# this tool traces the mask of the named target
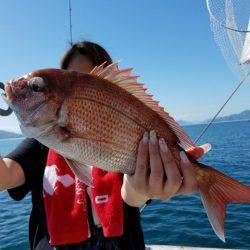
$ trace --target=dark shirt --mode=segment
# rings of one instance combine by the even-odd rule
[[[53,249],[49,244],[49,236],[47,228],[45,210],[43,202],[43,175],[47,159],[48,149],[37,141],[33,139],[25,139],[17,148],[8,155],[6,157],[11,159],[19,163],[23,170],[25,175],[25,184],[16,188],[8,190],[10,196],[15,200],[22,200],[30,191],[32,198],[32,207],[29,225],[29,240],[31,249],[42,250],[46,250]],[[91,237],[87,240],[81,243],[64,246],[56,247],[54,249],[61,250],[91,250],[117,250],[124,249],[138,250],[145,249],[144,240],[140,222],[140,214],[138,208],[131,207],[124,203],[124,234],[119,237],[115,237],[105,238],[101,228],[97,229],[94,224],[91,212],[91,203],[89,206],[89,218],[88,218],[91,229]]]

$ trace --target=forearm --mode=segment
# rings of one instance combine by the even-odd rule
[[[0,191],[2,191],[6,189],[7,183],[6,185],[6,181],[8,178],[9,174],[9,170],[6,165],[2,158],[0,158]]]
[[[25,179],[24,173],[20,165],[16,162],[10,159],[6,158],[0,158],[0,191],[4,191],[3,190],[12,188],[17,187],[25,183]]]

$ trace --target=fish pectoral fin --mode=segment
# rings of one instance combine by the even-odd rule
[[[74,174],[76,175],[79,180],[87,185],[87,186],[92,187],[93,187],[92,169],[92,167],[88,165],[77,162],[70,159],[65,158],[65,160],[68,165],[71,169]]]
[[[199,189],[202,201],[208,217],[210,223],[214,231],[219,238],[225,243],[224,226],[226,208],[228,203],[250,203],[250,187],[238,182],[231,178],[208,166],[201,165],[207,169],[204,171],[209,171],[209,182],[199,180]]]
[[[42,136],[47,134],[51,132],[54,128],[56,124],[52,122],[42,126],[26,126],[22,124],[19,125],[21,131],[24,136],[30,138],[35,138],[42,137]]]
[[[59,126],[55,126],[54,129],[54,131],[58,137],[58,139],[62,142],[66,141],[67,140],[72,137],[71,133],[64,127]]]

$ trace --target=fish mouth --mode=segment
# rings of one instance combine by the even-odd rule
[[[8,101],[6,93],[1,93],[1,96],[3,100],[7,103]]]
[[[3,83],[1,84],[5,86],[1,86],[0,84],[0,89],[1,87],[4,91],[4,93],[2,93],[3,97],[4,98],[9,102],[11,102],[14,96],[14,94],[10,83],[3,84]]]
[[[1,94],[1,95],[4,101],[9,105],[12,98],[11,98],[13,95],[12,90],[10,84],[5,84],[1,82],[0,83],[0,89],[4,90],[6,92],[2,93]],[[2,116],[6,116],[10,115],[13,111],[9,106],[8,109],[1,109],[0,107],[0,115]]]
[[[29,116],[24,118],[20,112],[18,107],[15,107],[14,103],[13,103],[15,95],[13,89],[13,88],[11,85],[12,82],[8,83],[5,84],[1,83],[0,84],[0,89],[3,89],[4,91],[1,95],[4,101],[8,104],[9,108],[7,110],[1,109],[0,110],[0,115],[4,115],[4,116],[8,115],[14,111],[12,110],[14,110],[17,117],[20,122],[25,126],[32,126],[33,122],[34,121],[37,114],[43,109],[46,104],[46,102],[45,100],[39,103],[32,107],[33,111],[33,112],[30,113]]]
[[[5,92],[1,93],[2,98],[6,101],[7,101],[7,96],[5,89],[5,84],[1,82],[0,83],[0,89],[4,90]]]

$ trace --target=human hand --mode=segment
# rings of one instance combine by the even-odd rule
[[[150,139],[147,131],[144,135],[139,145],[138,150],[136,169],[134,174],[130,176],[126,175],[124,177],[124,181],[122,189],[122,197],[129,205],[138,206],[142,205],[149,199],[156,199],[167,200],[176,195],[185,194],[189,194],[197,191],[198,189],[197,182],[195,176],[195,170],[184,152],[180,153],[181,160],[180,169],[178,167],[167,145],[163,139],[158,140],[154,131],[150,131]],[[198,147],[191,149],[188,153],[192,155],[195,158],[201,157],[208,148],[207,146],[205,147]]]

